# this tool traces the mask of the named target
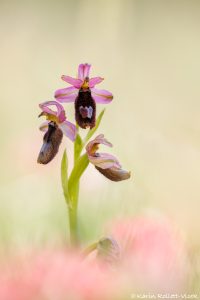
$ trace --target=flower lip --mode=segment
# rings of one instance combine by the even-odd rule
[[[96,103],[92,97],[91,95],[91,91],[88,89],[85,90],[81,88],[78,93],[78,95],[75,101],[75,118],[77,123],[80,127],[84,129],[88,127],[92,128],[95,126],[96,118]]]
[[[118,182],[119,181],[125,180],[130,178],[131,174],[131,172],[129,172],[120,168],[113,167],[105,169],[95,166],[96,169],[107,178],[112,181]]]
[[[56,155],[58,151],[63,137],[63,133],[62,131],[55,122],[52,121],[48,123],[48,129],[43,138],[43,144],[39,153],[38,157],[37,162],[41,164],[46,164],[50,162]]]

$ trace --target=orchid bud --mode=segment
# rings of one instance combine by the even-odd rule
[[[97,245],[97,257],[107,264],[112,265],[119,261],[120,259],[121,253],[120,248],[116,240],[111,237],[105,237],[100,239]]]

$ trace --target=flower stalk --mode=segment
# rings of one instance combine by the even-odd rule
[[[79,184],[80,178],[83,173],[87,167],[89,163],[89,161],[86,154],[78,158],[73,168],[70,176],[68,180],[67,163],[67,158],[66,151],[65,149],[63,156],[61,164],[61,178],[64,196],[67,204],[68,210],[69,219],[70,235],[71,245],[76,245],[77,244],[79,239],[78,236],[78,232],[77,211],[78,207],[79,189]]]
[[[90,140],[98,128],[100,124],[105,111],[103,110],[96,120],[96,103],[107,104],[111,102],[113,98],[112,93],[106,90],[99,90],[94,87],[103,81],[103,77],[89,77],[91,64],[80,64],[78,68],[78,78],[74,78],[70,76],[63,75],[62,79],[72,86],[61,89],[55,91],[55,101],[48,101],[38,104],[42,111],[38,117],[44,116],[47,120],[41,124],[40,128],[45,134],[43,138],[43,144],[38,156],[38,163],[45,165],[49,163],[57,155],[59,148],[64,136],[68,137],[74,144],[74,164],[69,176],[68,173],[68,161],[66,149],[64,152],[61,163],[61,181],[64,195],[68,210],[69,225],[70,233],[70,239],[73,246],[79,244],[78,215],[79,190],[81,177],[90,163],[106,178],[115,182],[125,180],[130,178],[130,172],[123,170],[117,158],[111,154],[98,152],[99,146],[101,144],[112,147],[111,143],[107,141],[103,134],[99,134],[95,139]],[[64,108],[61,103],[74,102],[76,126],[72,123],[68,121]],[[90,128],[83,139],[79,133],[79,127],[83,129]],[[84,148],[86,152],[82,154]]]
[[[82,150],[88,141],[93,135],[95,133],[99,126],[105,110],[103,110],[99,115],[96,122],[96,126],[91,130],[87,134],[83,141],[78,132],[76,138],[74,145],[74,164],[73,168],[69,177],[68,176],[68,163],[67,154],[66,150],[64,151],[61,163],[61,180],[62,184],[63,192],[68,209],[69,224],[70,236],[71,245],[75,245],[79,244],[78,223],[78,209],[79,193],[80,179],[82,175],[88,166],[89,162],[87,153],[81,155]],[[77,127],[77,133],[78,129]]]

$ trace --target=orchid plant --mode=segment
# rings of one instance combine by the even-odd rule
[[[55,101],[47,101],[38,105],[42,111],[39,116],[45,116],[47,120],[40,125],[40,130],[45,132],[43,139],[43,144],[38,157],[38,163],[43,164],[47,164],[54,158],[58,151],[64,134],[67,137],[74,143],[74,164],[70,175],[68,172],[68,165],[67,150],[64,151],[61,163],[61,178],[63,191],[68,209],[69,217],[70,237],[72,245],[76,245],[79,241],[78,226],[78,214],[77,216],[79,194],[80,180],[82,175],[90,163],[94,165],[97,170],[108,179],[116,182],[130,178],[130,172],[123,170],[117,158],[109,153],[98,153],[99,145],[103,144],[109,147],[113,147],[111,143],[107,141],[103,134],[98,135],[93,140],[92,138],[100,124],[105,111],[103,110],[96,120],[96,103],[107,104],[111,102],[113,98],[112,93],[106,90],[99,90],[94,87],[103,81],[103,77],[97,77],[89,78],[91,64],[80,64],[78,68],[78,78],[63,75],[61,78],[72,86],[61,89],[55,91]],[[76,125],[68,121],[66,115],[64,108],[61,103],[65,103],[74,102]],[[84,138],[80,136],[79,127],[85,129],[89,128]],[[85,148],[85,153],[82,153]],[[55,111],[53,107],[57,109]]]

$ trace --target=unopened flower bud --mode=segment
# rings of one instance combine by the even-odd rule
[[[116,263],[120,260],[120,257],[121,253],[120,248],[116,240],[111,237],[105,237],[100,239],[97,245],[97,257],[107,264],[112,265]]]

